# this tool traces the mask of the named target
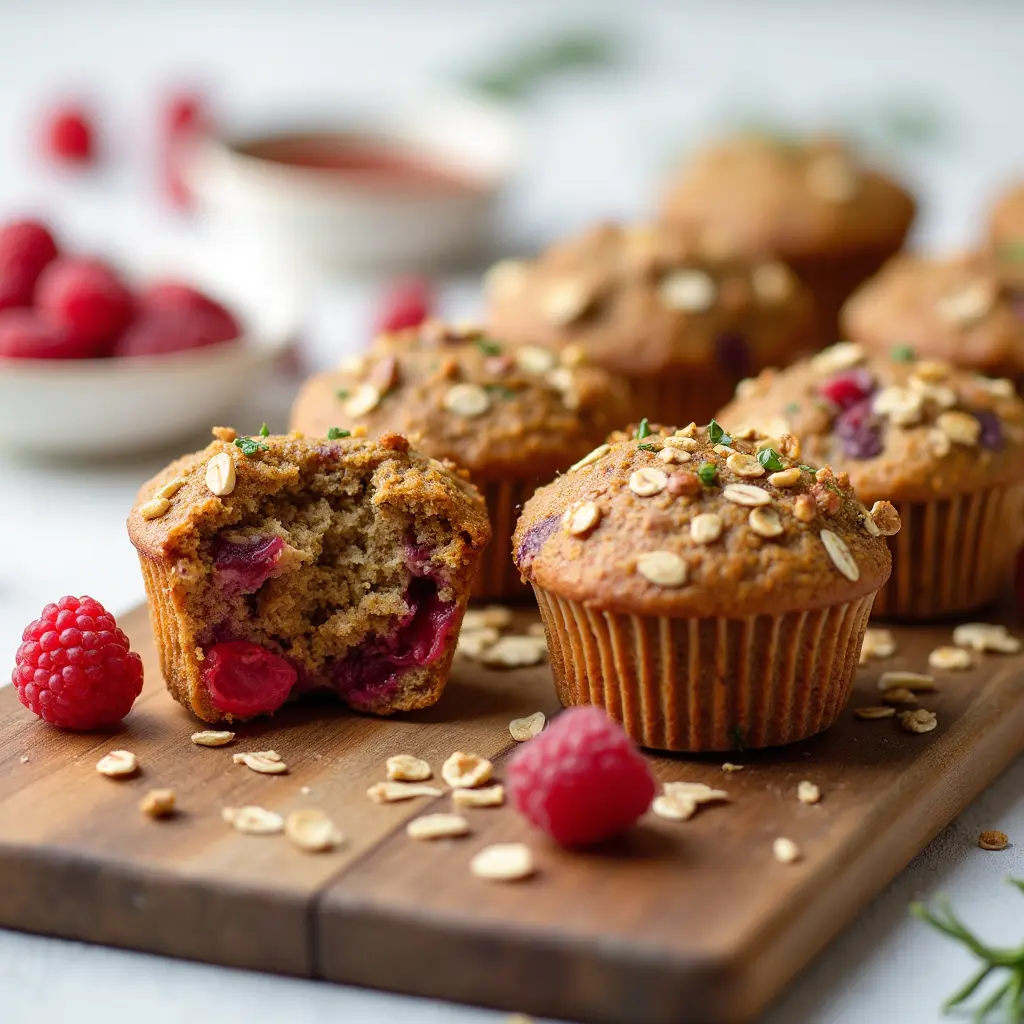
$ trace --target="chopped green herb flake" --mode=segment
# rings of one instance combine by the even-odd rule
[[[349,398],[350,392],[346,389],[338,389],[336,392],[336,397],[341,400],[345,400]]]
[[[261,437],[265,438],[270,436],[270,431],[267,424],[264,422],[261,427],[260,432]]]
[[[731,435],[726,432],[716,420],[711,419],[707,427],[708,437],[712,444],[729,444],[733,441]]]
[[[768,447],[758,452],[757,458],[760,463],[765,469],[773,472],[782,470],[785,467],[778,453],[775,449]]]
[[[334,440],[345,438],[351,436],[351,432],[348,430],[344,430],[337,427],[329,427],[327,434],[327,439]]]
[[[483,385],[485,390],[500,397],[508,399],[515,397],[515,392],[505,385],[496,383],[488,383]]]
[[[640,450],[644,451],[655,452],[658,450],[656,446],[652,444],[640,444],[636,447]]]
[[[817,472],[816,468],[812,467],[808,465],[801,464],[799,467],[802,471],[811,473],[815,473]]]
[[[647,437],[651,435],[652,431],[650,430],[648,418],[644,417],[641,420],[635,435],[635,438],[639,440]]]
[[[479,350],[486,356],[496,356],[502,354],[502,348],[501,344],[485,337],[474,338],[474,343]]]
[[[711,486],[715,481],[717,473],[717,467],[711,463],[702,463],[697,472],[698,477],[705,486]]]
[[[892,350],[891,357],[894,362],[898,362],[907,363],[915,361],[916,358],[914,350],[910,345],[899,345]]]
[[[799,403],[791,400],[784,408],[784,411],[789,415],[794,415],[799,413],[801,407]]]
[[[270,451],[269,446],[248,437],[239,437],[234,440],[234,444],[245,456],[250,457],[254,456],[260,451]]]
[[[1008,262],[1024,262],[1024,240],[1001,245],[998,250],[998,255],[1001,260]]]

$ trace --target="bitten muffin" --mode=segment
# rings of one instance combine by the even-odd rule
[[[873,598],[890,574],[890,556],[881,532],[899,529],[896,510],[882,501],[870,513],[855,499],[846,474],[804,466],[797,439],[732,436],[713,421],[705,428],[656,428],[613,437],[528,501],[514,535],[517,565],[534,587],[545,625],[557,689],[564,705],[597,704],[620,721],[634,740],[653,749],[706,751],[785,744],[811,735],[832,725],[848,698]]]
[[[447,678],[472,576],[490,534],[484,503],[476,490],[453,469],[410,449],[406,438],[392,432],[375,441],[356,436],[330,440],[293,435],[246,438],[219,427],[210,446],[171,464],[143,487],[127,523],[140,557],[164,676],[172,695],[206,722],[232,721],[275,712],[286,700],[312,689],[331,690],[354,709],[384,714],[429,706],[439,698]]]
[[[768,371],[740,386],[735,401],[720,412],[723,422],[772,431],[793,430],[803,441],[803,457],[812,464],[831,463],[845,467],[858,497],[868,505],[884,496],[893,502],[903,522],[902,532],[890,539],[894,573],[875,601],[875,614],[919,620],[964,612],[994,601],[1011,579],[1014,555],[1024,541],[1024,406],[1009,380],[983,377],[936,360],[916,360],[908,347],[873,355],[853,343],[842,343],[783,371]]]
[[[629,381],[633,392],[632,417],[670,422],[709,417],[741,378],[765,366],[787,362],[802,350],[814,349],[813,314],[809,295],[783,264],[774,261],[713,258],[703,251],[694,233],[656,225],[622,226],[602,224],[573,239],[558,243],[534,261],[506,261],[493,266],[485,277],[490,323],[496,335],[515,345],[539,346],[553,350],[582,349],[590,361]]]
[[[988,223],[988,237],[990,253],[994,259],[1001,278],[1017,293],[1018,301],[1024,299],[1024,184],[1019,184],[1004,193],[991,210]],[[1024,320],[1024,306],[1018,305],[1020,315]]]
[[[836,339],[837,314],[848,295],[901,248],[915,216],[915,203],[908,191],[890,177],[862,165],[846,144],[834,138],[813,138],[800,142],[753,133],[731,137],[706,148],[680,169],[665,194],[661,212],[668,221],[698,228],[708,245],[727,252],[773,254],[786,262],[814,293],[823,344]]]
[[[847,339],[888,355],[894,348],[906,344],[922,359],[940,359],[982,373],[1019,379],[1024,377],[1024,315],[990,260],[978,253],[948,258],[938,258],[904,254],[892,259],[877,276],[864,284],[846,303],[840,319]]]
[[[371,435],[387,430],[399,431],[432,457],[450,459],[466,469],[485,495],[496,541],[485,555],[473,589],[474,598],[504,600],[529,596],[510,557],[510,540],[521,506],[536,488],[601,442],[609,431],[628,421],[628,401],[626,385],[605,371],[586,365],[580,351],[564,351],[560,357],[538,346],[512,349],[475,328],[452,328],[432,321],[416,329],[378,336],[369,355],[346,361],[344,368],[314,377],[304,386],[292,409],[292,429],[322,437],[332,425],[364,424]]]

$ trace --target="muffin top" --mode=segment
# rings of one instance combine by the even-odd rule
[[[580,350],[565,350],[558,356],[540,347],[511,348],[477,328],[453,328],[431,321],[421,327],[378,337],[368,355],[345,361],[342,368],[315,377],[306,383],[292,408],[292,429],[323,436],[332,425],[364,424],[371,435],[388,429],[407,435],[429,455],[454,461],[480,478],[552,476],[626,421],[628,396],[625,384],[601,369],[586,365]]]
[[[996,375],[1014,375],[1024,372],[1024,316],[988,257],[973,253],[949,258],[935,258],[903,253],[889,261],[877,275],[863,284],[844,305],[840,319],[842,330],[850,340],[888,354],[896,346],[909,345],[919,357],[946,360],[961,366]]]
[[[1019,184],[1004,193],[992,209],[989,218],[989,241],[991,252],[1003,280],[1018,290],[1024,290],[1024,184]]]
[[[374,504],[385,507],[391,504],[424,517],[439,516],[449,521],[459,541],[447,555],[460,562],[459,545],[481,550],[489,541],[491,532],[484,500],[462,471],[411,449],[406,438],[393,432],[373,441],[357,430],[349,436],[330,439],[297,434],[241,437],[228,427],[214,428],[215,440],[203,450],[177,459],[141,487],[128,521],[129,538],[140,553],[152,558],[170,557],[195,550],[199,531],[208,532],[232,525],[259,508],[265,496],[316,486],[316,474],[344,467],[353,472],[353,480],[366,475],[372,476]]]
[[[747,431],[741,439],[713,421],[706,427],[649,427],[644,420],[635,432],[613,436],[527,502],[514,534],[514,560],[525,578],[546,590],[601,610],[678,617],[735,617],[823,607],[856,599],[879,588],[890,575],[891,562],[884,536],[899,531],[899,516],[888,502],[879,502],[869,511],[855,499],[846,474],[804,465],[798,440],[789,434],[775,440]]]
[[[799,142],[750,132],[725,139],[699,152],[678,174],[667,190],[661,212],[667,220],[700,228],[709,246],[742,252],[774,252],[783,257],[836,253],[901,242],[914,218],[915,202],[909,193],[889,177],[860,165],[848,146],[836,138],[820,137]]]
[[[667,368],[684,369],[716,362],[729,371],[779,361],[794,350],[807,346],[814,326],[810,295],[783,263],[767,260],[712,258],[699,245],[696,232],[653,224],[632,225],[599,224],[581,235],[555,244],[533,261],[502,261],[490,269],[485,280],[490,322],[497,335],[513,343],[537,345],[555,349],[578,343],[596,364],[635,376],[652,376]]]
[[[854,343],[840,343],[784,370],[769,370],[739,385],[736,398],[719,415],[723,422],[775,432],[792,431],[801,438],[805,457],[812,463],[833,462],[846,468],[857,495],[866,502],[884,496],[896,500],[930,500],[945,494],[963,494],[1024,477],[1024,407],[1010,380],[987,378],[938,360],[918,360],[906,345],[885,353],[870,353]]]

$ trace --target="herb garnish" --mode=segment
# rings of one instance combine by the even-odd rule
[[[898,362],[907,363],[915,361],[916,357],[914,350],[910,345],[905,344],[894,347],[891,353],[891,357],[894,362]]]
[[[270,436],[270,431],[267,424],[264,422],[261,427],[260,432],[259,431],[261,437],[265,438]]]
[[[341,400],[345,400],[349,398],[350,392],[346,389],[338,389],[335,393],[337,398]]]
[[[983,963],[981,969],[974,975],[943,1004],[944,1012],[960,1007],[975,993],[993,971],[1008,971],[1008,978],[979,1004],[974,1012],[974,1020],[980,1022],[986,1020],[991,1012],[1001,1005],[1005,1013],[1004,1020],[1008,1022],[1020,1022],[1024,1013],[1024,947],[997,948],[985,944],[957,918],[947,898],[940,897],[936,911],[920,903],[912,903],[910,909],[912,914],[963,945]],[[1011,884],[1024,892],[1024,880],[1008,879]]]
[[[658,450],[656,446],[652,444],[639,444],[636,449],[640,450],[654,452]]]
[[[348,430],[344,430],[333,426],[328,429],[327,436],[327,440],[335,440],[345,438],[351,436],[351,432]]]
[[[791,401],[785,405],[784,410],[788,415],[794,415],[798,413],[801,407],[799,403],[794,401]]]
[[[486,391],[496,394],[500,397],[508,399],[515,397],[515,391],[502,384],[496,383],[486,383],[483,386]]]
[[[270,451],[269,446],[248,437],[239,437],[234,440],[234,445],[240,449],[243,454],[248,457],[252,457],[260,451]]]
[[[717,467],[712,463],[706,462],[701,464],[697,470],[697,474],[701,482],[706,486],[711,486],[715,481],[717,473]]]
[[[1009,262],[1024,262],[1024,240],[1001,245],[998,249],[998,255],[999,259]]]
[[[782,470],[784,465],[777,451],[773,447],[768,447],[761,450],[757,453],[757,458],[759,462],[765,469],[773,472]]]
[[[798,467],[803,471],[811,473],[815,473],[818,471],[813,467],[808,465],[802,464]]]
[[[635,434],[635,439],[642,439],[651,435],[652,431],[650,430],[648,418],[644,417],[640,422],[637,430]]]
[[[712,444],[723,444],[727,445],[731,443],[732,439],[731,435],[726,432],[716,420],[712,418],[707,427],[708,437]]]
[[[474,339],[474,343],[479,350],[486,356],[499,356],[502,352],[502,348],[501,344],[486,337],[479,337]]]

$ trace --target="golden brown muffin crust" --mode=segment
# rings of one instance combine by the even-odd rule
[[[736,399],[718,414],[724,422],[771,431],[791,431],[801,437],[804,457],[813,464],[830,463],[844,467],[859,498],[868,503],[883,497],[896,501],[927,501],[953,494],[969,493],[1024,478],[1024,405],[1009,380],[986,378],[935,360],[916,360],[910,348],[897,348],[889,354],[871,353],[854,343],[842,343],[782,371],[769,370],[739,386]],[[869,395],[872,411],[867,422],[876,439],[877,455],[857,457],[870,443],[861,433],[852,444],[843,439],[842,409],[822,391],[840,377],[854,380]]]
[[[881,529],[890,534],[899,529],[898,515],[884,502],[870,513],[854,499],[847,477],[828,468],[803,468],[799,442],[790,435],[774,441],[749,432],[742,438],[725,433],[714,422],[706,428],[654,427],[652,435],[618,434],[555,482],[539,490],[526,506],[514,536],[515,559],[524,576],[539,587],[597,609],[631,614],[694,618],[743,616],[822,607],[847,602],[877,590],[889,576],[891,561]]]
[[[735,136],[709,146],[682,167],[665,195],[661,212],[668,221],[700,228],[709,245],[739,252],[775,252],[783,258],[875,248],[895,240],[897,248],[914,218],[915,204],[911,195],[891,178],[860,165],[855,154],[840,140],[828,137],[812,138],[800,143],[754,133]]]

